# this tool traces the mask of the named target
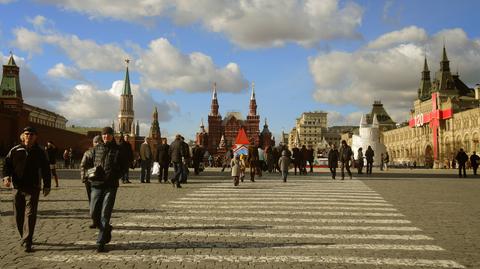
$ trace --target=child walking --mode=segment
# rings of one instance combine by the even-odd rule
[[[231,174],[234,182],[234,186],[238,186],[239,185],[240,169],[241,171],[240,157],[241,156],[237,155],[231,160],[230,164],[231,170]]]
[[[278,162],[278,166],[279,166],[281,171],[283,182],[286,182],[290,163],[291,161],[289,157],[287,155],[287,151],[285,150],[282,151],[282,155],[280,158]]]
[[[244,154],[240,154],[240,181],[243,182],[245,177],[246,167],[246,156]]]

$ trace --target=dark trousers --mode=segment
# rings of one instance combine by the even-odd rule
[[[336,167],[331,167],[329,168],[332,175],[332,179],[335,179],[336,175]]]
[[[86,190],[89,203],[90,205],[91,199],[91,183],[88,181],[87,181],[84,183],[85,185]]]
[[[346,169],[348,174],[351,179],[352,175],[352,174],[350,170],[350,161],[342,161],[341,164],[341,175],[343,180],[345,175],[344,173],[344,169]]]
[[[254,181],[256,172],[257,172],[257,161],[251,161],[249,168],[250,172],[250,180],[253,181]]]
[[[367,162],[366,173],[368,174],[372,174],[372,172],[373,162]]]
[[[123,174],[122,178],[122,182],[126,182],[129,181],[129,170],[128,170],[124,173],[126,174]]]
[[[174,173],[172,177],[172,183],[177,184],[175,185],[180,186],[180,179],[183,173],[183,170],[184,166],[182,162],[173,162]]]
[[[114,205],[117,191],[117,187],[92,186],[90,209],[91,218],[98,228],[99,232],[97,239],[97,244],[102,245],[106,244],[110,240],[111,234],[111,228],[110,221],[113,210]]]
[[[459,163],[458,170],[459,168],[459,177],[462,177],[462,169],[463,171],[463,177],[466,177],[466,164],[464,163]]]
[[[477,173],[478,165],[472,165],[473,175],[477,175]]]
[[[151,170],[151,160],[142,160],[141,163],[141,182],[150,182]]]
[[[364,160],[358,160],[357,162],[357,166],[358,174],[362,174],[363,166],[364,166],[363,161]]]
[[[160,168],[158,178],[159,181],[162,181],[167,182],[168,178],[168,172],[169,164],[160,164]]]
[[[314,160],[313,162],[313,160],[309,160],[308,162],[310,167],[310,172],[313,173]]]
[[[13,189],[13,203],[14,215],[18,231],[22,239],[22,243],[28,245],[32,244],[33,237],[36,221],[40,190],[39,189],[27,190],[21,190]]]

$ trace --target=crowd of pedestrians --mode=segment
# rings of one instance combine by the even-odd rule
[[[92,146],[83,155],[80,165],[80,176],[85,187],[89,203],[89,209],[91,220],[90,228],[98,229],[97,244],[97,252],[107,252],[106,245],[110,242],[113,227],[110,223],[120,179],[125,184],[131,183],[128,170],[139,165],[141,169],[140,183],[151,183],[152,169],[159,183],[170,181],[173,187],[179,188],[188,181],[189,165],[193,167],[196,176],[201,172],[205,161],[212,165],[213,158],[204,148],[197,145],[191,149],[182,135],[178,134],[170,145],[164,137],[154,151],[148,136],[140,146],[139,156],[136,160],[128,136],[120,135],[118,143],[114,137],[114,130],[110,127],[104,127],[100,135],[93,137]],[[3,170],[3,181],[5,186],[13,189],[13,198],[14,216],[22,245],[27,253],[32,251],[33,238],[40,192],[46,197],[50,192],[52,174],[55,181],[55,187],[60,186],[56,170],[56,157],[58,150],[53,141],[49,141],[44,149],[37,144],[37,131],[31,127],[25,127],[20,136],[21,143],[10,150],[4,161]],[[248,154],[237,154],[230,149],[225,152],[222,163],[222,172],[229,167],[234,187],[244,181],[248,167],[250,175],[250,181],[255,182],[255,178],[261,178],[264,171],[271,173],[280,172],[282,181],[287,182],[288,174],[293,165],[293,174],[307,175],[307,162],[312,174],[314,165],[314,150],[310,147],[294,147],[291,151],[284,145],[262,149],[257,143],[253,142],[248,147]],[[352,179],[351,167],[355,165],[359,174],[363,174],[363,165],[366,160],[366,174],[371,176],[375,153],[369,145],[364,153],[360,147],[355,158],[354,153],[346,141],[342,139],[340,149],[333,143],[328,152],[328,166],[333,180],[337,177],[336,171],[340,164],[341,180],[345,179],[346,174]],[[470,162],[474,175],[477,175],[480,158],[475,152],[469,157],[461,148],[455,158],[458,163],[459,177],[466,177],[466,163]],[[387,171],[389,162],[388,152],[381,152],[379,168]],[[65,166],[70,168],[71,149],[64,151]],[[173,173],[169,179],[168,169],[173,166]]]

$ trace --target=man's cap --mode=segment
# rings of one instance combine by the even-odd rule
[[[111,127],[107,126],[108,127],[104,127],[102,130],[102,135],[104,134],[108,134],[113,135],[114,133],[114,131]]]
[[[30,126],[28,126],[24,128],[23,131],[24,132],[34,133],[37,134],[37,132],[35,128]]]

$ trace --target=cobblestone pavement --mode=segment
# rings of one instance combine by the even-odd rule
[[[60,170],[62,179],[60,188],[54,189],[48,197],[41,198],[32,254],[23,253],[19,243],[19,237],[13,225],[10,190],[0,189],[1,228],[0,268],[355,268],[480,268],[480,178],[456,179],[454,171],[438,170],[392,170],[375,174],[371,177],[356,177],[352,180],[331,180],[324,169],[305,176],[290,176],[287,183],[282,183],[278,174],[266,175],[255,182],[246,181],[238,187],[234,187],[227,172],[211,171],[192,177],[183,189],[175,189],[169,184],[159,184],[155,179],[149,184],[138,183],[138,172],[133,173],[134,183],[120,185],[112,219],[113,238],[106,254],[95,254],[96,230],[89,229],[88,204],[84,187],[77,178],[78,171]]]

